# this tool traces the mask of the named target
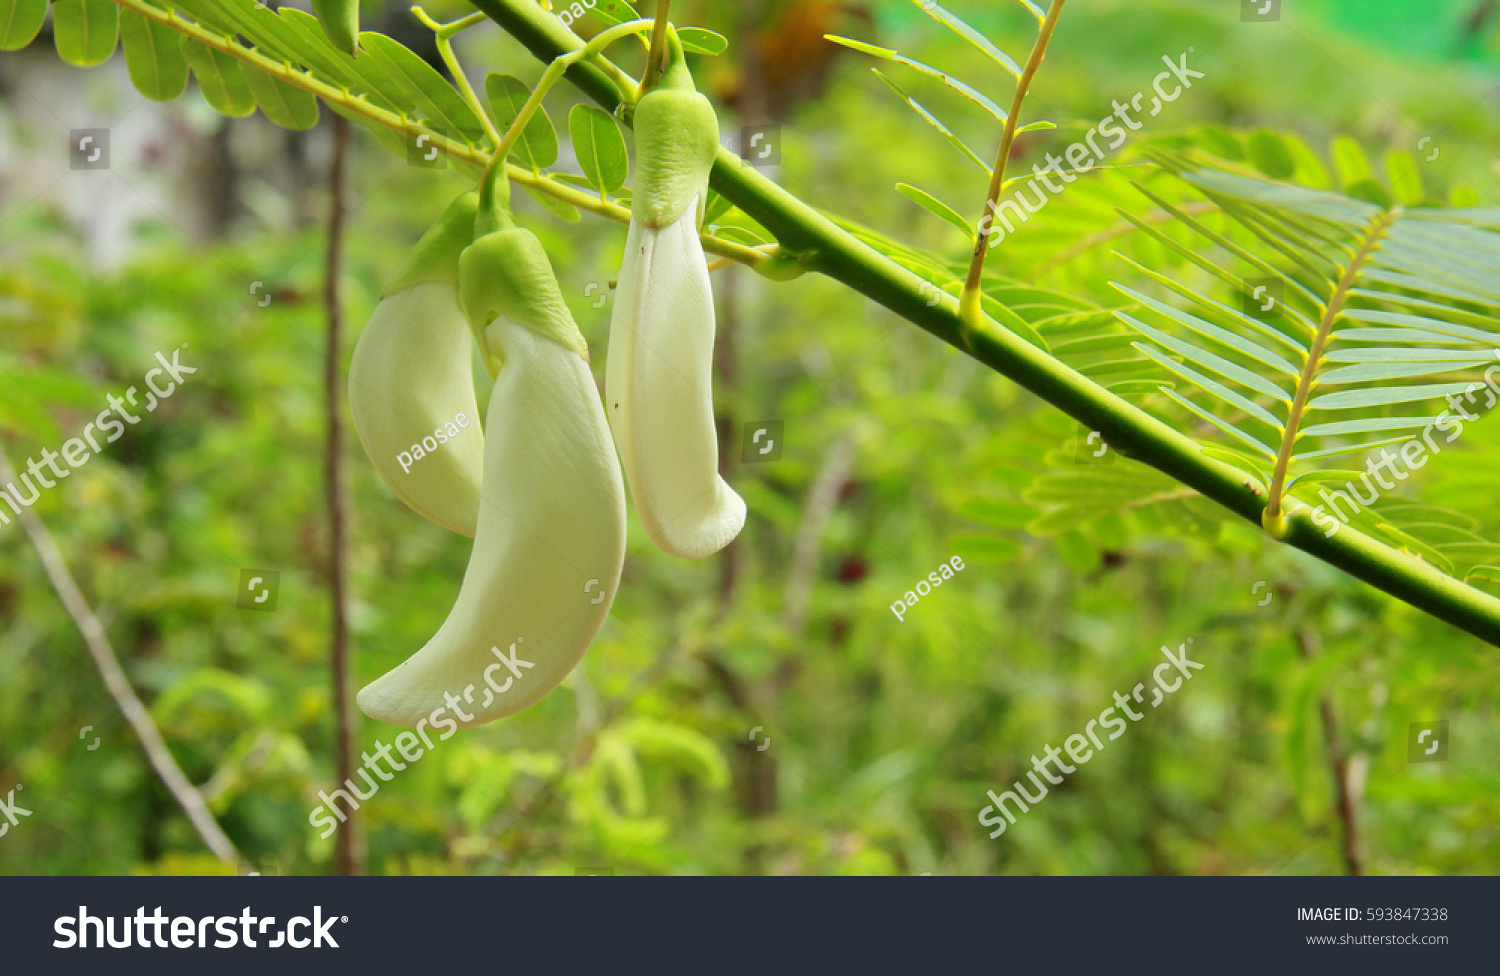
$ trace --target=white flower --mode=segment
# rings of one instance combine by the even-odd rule
[[[459,304],[457,288],[459,254],[471,242],[477,195],[469,192],[458,198],[416,245],[406,267],[386,292],[356,344],[348,374],[350,405],[355,428],[375,468],[402,501],[423,516],[471,538],[475,533],[485,453],[474,387],[470,328]]]
[[[349,372],[350,401],[355,428],[366,451],[384,480],[409,507],[441,525],[471,538],[475,532],[483,467],[484,441],[474,389],[470,330],[458,304],[454,283],[429,280],[383,297],[356,345]]]
[[[472,241],[458,260],[459,300],[469,326],[474,329],[495,382],[487,414],[483,478],[474,545],[455,604],[434,638],[405,662],[359,691],[358,704],[371,717],[421,729],[421,724],[471,726],[502,718],[534,703],[560,683],[579,662],[606,619],[622,572],[625,544],[624,487],[593,376],[587,365],[587,346],[564,302],[545,252],[535,235],[514,225],[506,208],[509,187],[501,169],[490,169],[482,188]]]
[[[735,538],[747,517],[745,503],[720,476],[712,391],[715,314],[707,264],[698,234],[717,142],[718,125],[708,100],[695,91],[673,33],[673,61],[659,87],[639,100],[634,119],[637,166],[631,218],[610,330],[605,388],[609,422],[638,514],[651,540],[668,555],[699,559],[718,551]]]
[[[485,329],[487,344],[504,358],[488,410],[484,479],[474,546],[456,603],[438,633],[410,659],[359,691],[358,703],[367,716],[411,727],[442,724],[444,713],[461,727],[486,723],[526,708],[554,688],[577,665],[608,615],[623,565],[625,532],[624,491],[592,375],[579,353],[522,325],[498,319]]]

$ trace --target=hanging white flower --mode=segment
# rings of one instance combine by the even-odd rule
[[[745,522],[746,504],[720,476],[712,393],[712,373],[715,314],[707,264],[698,234],[708,190],[708,177],[718,145],[718,124],[709,101],[695,90],[675,33],[670,35],[672,62],[658,87],[640,99],[633,116],[637,167],[632,199],[632,213],[611,324],[605,385],[608,419],[639,517],[651,540],[667,554],[700,559],[718,551],[735,538]]]
[[[582,337],[563,302],[541,243],[498,210],[489,226],[475,227],[481,235],[463,254],[460,265],[460,300],[497,376],[487,415],[484,475],[474,546],[456,602],[437,634],[410,659],[359,691],[358,704],[371,717],[409,726],[453,720],[461,727],[489,722],[525,708],[554,688],[577,665],[608,615],[623,565],[625,538],[624,489]]]
[[[458,256],[472,239],[477,194],[470,192],[455,201],[416,246],[405,269],[387,289],[356,344],[348,375],[350,405],[355,429],[374,466],[398,497],[416,512],[464,536],[474,537],[484,463],[484,438],[474,389],[470,329],[458,301]]]

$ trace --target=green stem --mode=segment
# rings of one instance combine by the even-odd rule
[[[420,6],[413,6],[410,10],[420,21],[433,30],[438,51],[465,100],[480,121],[492,143],[498,143],[500,138],[488,111],[478,98],[453,50],[451,38],[464,29],[487,18],[481,11],[449,24],[441,25],[432,20]]]
[[[637,94],[637,100],[653,88],[662,73],[668,53],[666,42],[670,0],[658,0],[645,69]]]
[[[946,295],[930,305],[931,285],[867,245],[727,151],[721,148],[710,184],[779,239],[783,256],[841,282],[1003,374],[1102,435],[1117,452],[1150,465],[1259,527],[1267,501],[1238,469],[1205,456],[1192,439],[1093,382],[1040,349],[1003,329],[989,327],[966,338],[956,299]],[[1288,514],[1284,541],[1440,619],[1500,647],[1500,600],[1466,585],[1426,563],[1384,545],[1346,525],[1328,538],[1304,510]],[[475,4],[544,63],[578,48],[577,38],[530,0],[475,0]],[[610,112],[621,106],[622,91],[610,77],[590,64],[572,64],[566,77]]]
[[[622,37],[640,33],[653,26],[653,21],[642,19],[615,25],[597,35],[584,46],[560,55],[548,64],[541,78],[500,142],[496,151],[498,158],[506,159],[521,133],[540,105],[542,98],[570,67],[604,51],[611,44]]]
[[[980,230],[975,239],[974,249],[966,280],[960,295],[959,304],[962,319],[972,329],[982,328],[985,320],[981,299],[982,272],[989,248],[989,227],[1005,185],[1005,172],[1012,149],[1022,109],[1033,79],[1041,65],[1066,0],[1053,0],[1043,22],[1027,62],[1016,83],[1013,99],[1005,122],[984,210],[977,225]]]

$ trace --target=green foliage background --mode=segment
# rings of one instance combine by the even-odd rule
[[[752,515],[733,551],[694,565],[659,555],[632,521],[624,586],[602,635],[565,686],[522,715],[453,737],[379,791],[364,809],[372,872],[387,873],[1017,873],[1337,873],[1345,870],[1321,710],[1325,700],[1354,767],[1365,869],[1382,874],[1500,871],[1500,668],[1494,650],[1190,500],[1171,499],[1038,527],[1037,514],[1078,500],[1079,483],[1132,470],[1079,465],[1075,423],[887,312],[821,278],[774,285],[736,268],[715,274],[732,374],[719,379],[732,476]],[[319,790],[333,789],[323,471],[321,198],[304,191],[281,220],[249,213],[206,249],[164,218],[141,227],[123,268],[90,272],[87,245],[52,206],[0,197],[0,424],[15,461],[69,438],[168,349],[199,370],[183,389],[38,504],[180,762],[244,854],[267,874],[328,871],[332,848],[306,822]],[[1430,191],[1496,203],[1497,115],[1486,38],[1395,47],[1344,31],[1340,4],[1285,26],[1241,23],[1234,3],[1095,1],[1068,9],[1027,115],[1092,120],[1151,83],[1162,58],[1192,48],[1204,78],[1121,151],[1266,127],[1299,137],[1325,157],[1334,134],[1352,135],[1376,158],[1431,136],[1442,155],[1420,171]],[[219,871],[149,768],[16,524],[0,527],[0,786],[34,812],[0,839],[0,870],[11,874]],[[914,182],[967,215],[981,207],[987,178],[869,74],[870,60],[844,51],[783,119],[783,184],[821,208],[962,261],[966,240],[892,188]],[[415,652],[444,619],[459,585],[470,543],[408,512],[380,481],[350,436],[354,651],[361,684]],[[1115,303],[1110,280],[1139,284],[1111,247],[1158,267],[1164,250],[1131,234],[1053,262],[1143,203],[1117,170],[1077,183],[991,256],[992,269],[1089,302]],[[356,136],[344,311],[356,332],[412,242],[465,182],[454,172],[415,169],[363,134]],[[737,89],[736,51],[804,22],[901,49],[1008,98],[1009,78],[905,2],[868,3],[869,21],[828,4],[787,1],[732,12],[705,3],[694,20],[730,37],[731,51],[699,72],[716,97]],[[1189,636],[1203,671],[993,842],[975,816],[1048,743],[1059,745]],[[596,219],[565,225],[525,200],[518,207],[542,238],[600,368],[610,308],[593,305],[618,266],[624,231]],[[1404,490],[1466,513],[1492,543],[1500,429],[1488,421]],[[892,67],[889,73],[986,156],[999,133],[956,94]],[[1017,5],[954,2],[951,7],[1012,53],[1030,47],[1028,15]],[[785,421],[784,454],[772,463],[738,464],[740,427],[766,418]],[[269,615],[235,608],[239,571],[247,566],[281,571],[279,606]],[[493,30],[464,53],[533,83],[540,66]],[[813,486],[851,448],[822,532],[797,546]],[[1408,764],[1409,723],[1449,719],[1450,760]],[[953,554],[968,568],[897,620],[887,607]],[[1015,172],[1072,140],[1068,127],[1022,138]],[[248,280],[271,282],[274,301],[263,309],[246,293]],[[364,720],[364,747],[399,730]],[[553,119],[565,120],[571,92],[549,96]],[[78,736],[85,724],[103,739],[94,752]]]

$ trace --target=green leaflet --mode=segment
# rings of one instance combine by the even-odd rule
[[[592,106],[577,104],[570,112],[569,129],[574,151],[580,166],[590,185],[602,194],[614,193],[623,186],[628,175],[628,158],[625,142],[618,125],[610,114]]]
[[[622,0],[599,0],[591,9],[598,17],[611,25],[639,19],[640,15],[631,4]]]
[[[359,0],[312,0],[313,11],[324,34],[335,47],[346,53],[353,54],[359,33]]]
[[[26,46],[37,36],[44,21],[47,8],[47,0],[0,0],[0,51],[17,50]]]
[[[1335,369],[1321,373],[1318,380],[1320,384],[1332,386],[1368,382],[1376,380],[1405,379],[1432,376],[1461,371],[1483,365],[1483,358],[1447,363],[1381,363],[1363,364]]]
[[[1272,130],[1261,128],[1250,133],[1245,144],[1249,160],[1260,172],[1273,179],[1283,180],[1292,176],[1296,169],[1296,162],[1278,134]]]
[[[518,136],[511,154],[524,165],[537,170],[553,165],[558,158],[558,142],[555,129],[544,108],[539,106]],[[499,129],[504,134],[519,115],[532,90],[516,77],[491,72],[485,79],[486,96]]]
[[[1277,452],[1268,445],[1232,424],[1219,418],[1172,389],[1162,386],[1161,392],[1203,420],[1236,438],[1242,443],[1255,449],[1272,461],[1276,460]]]
[[[1017,312],[989,294],[981,293],[981,305],[986,315],[1025,340],[1045,352],[1050,352],[1048,344],[1026,319]],[[956,281],[950,290],[956,294],[959,286]]]
[[[925,13],[948,28],[1001,66],[1014,77],[1019,78],[1022,72],[1016,61],[996,46],[971,26],[932,0],[911,0],[915,5]]]
[[[1007,114],[998,104],[966,83],[922,62],[903,56],[894,50],[827,33],[825,39],[845,47],[886,60],[905,65],[919,72],[939,80],[989,112],[998,122],[1006,122]]]
[[[284,128],[300,131],[310,129],[317,123],[319,112],[317,99],[312,95],[285,82],[257,70],[252,69],[242,74],[263,113],[273,123]]]
[[[718,228],[717,236],[730,241],[756,247],[770,243],[769,238],[752,229],[735,225],[723,225]]]
[[[1409,430],[1425,428],[1435,422],[1434,417],[1375,417],[1306,426],[1302,429],[1302,435],[1307,437],[1336,436],[1360,433],[1380,433],[1397,430]]]
[[[1418,206],[1422,204],[1425,195],[1423,183],[1417,161],[1413,155],[1403,150],[1391,149],[1385,156],[1385,166],[1387,179],[1398,202],[1405,206]]]
[[[928,211],[954,226],[970,241],[974,236],[974,231],[961,216],[952,208],[924,190],[906,183],[896,183],[897,191]]]
[[[567,202],[551,195],[535,191],[528,187],[523,187],[529,197],[555,216],[567,223],[577,223],[582,219],[578,210]]]
[[[1232,450],[1219,447],[1205,445],[1200,448],[1205,455],[1235,466],[1255,476],[1263,490],[1269,484],[1270,478],[1262,468],[1260,459]]]
[[[434,69],[414,53],[399,43],[379,33],[366,31],[358,36],[363,53],[356,63],[368,56],[380,71],[411,99],[432,125],[447,135],[477,142],[484,138],[484,130],[479,120],[454,88]]]
[[[181,35],[172,29],[129,10],[121,10],[120,34],[127,66],[133,85],[147,98],[157,101],[171,101],[180,96],[187,86],[188,66],[179,41]]]
[[[1336,392],[1313,398],[1309,404],[1309,410],[1347,409],[1408,403],[1445,397],[1451,394],[1461,393],[1471,384],[1461,383],[1450,383],[1386,387]]]
[[[228,55],[206,47],[184,35],[180,39],[182,52],[197,81],[201,93],[210,106],[222,114],[232,117],[244,117],[253,113],[256,104],[254,96],[236,60]]]
[[[725,37],[711,30],[695,27],[678,28],[678,36],[685,51],[712,56],[716,56],[727,49],[728,41]]]
[[[410,114],[416,111],[416,104],[392,82],[388,82],[383,73],[369,57],[354,58],[334,48],[321,31],[315,19],[305,12],[291,7],[281,7],[279,15],[286,29],[285,38],[297,53],[304,64],[329,83],[365,96],[374,104],[386,109]],[[404,142],[397,151],[404,151]]]
[[[113,54],[117,41],[119,8],[109,0],[56,0],[53,7],[54,41],[61,60],[78,67],[89,67],[103,62]]]
[[[990,166],[982,159],[944,124],[913,98],[900,86],[877,68],[871,68],[872,72],[878,77],[901,98],[931,126],[935,128],[947,141],[965,155],[988,174],[992,172]]]

